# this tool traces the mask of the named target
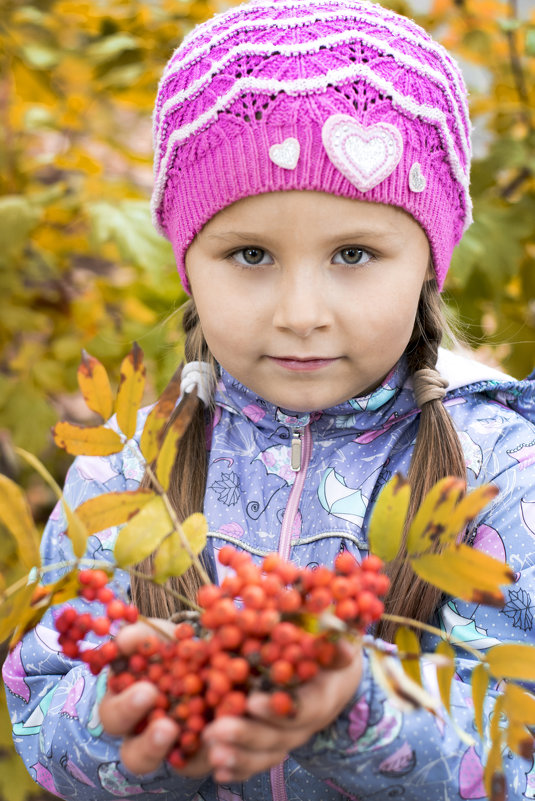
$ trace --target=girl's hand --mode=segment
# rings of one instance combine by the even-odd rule
[[[324,670],[297,691],[297,715],[292,718],[283,718],[272,713],[269,707],[269,694],[255,692],[248,701],[248,718],[221,717],[205,728],[203,735],[209,764],[213,772],[214,780],[219,783],[243,781],[282,762],[290,752],[307,742],[312,735],[329,725],[339,714],[352,697],[360,682],[362,671],[362,648],[340,640],[337,663],[334,669]]]
[[[142,775],[158,769],[172,747],[178,732],[178,725],[168,717],[151,722],[141,734],[133,735],[134,728],[154,706],[158,693],[157,689],[150,682],[140,681],[118,694],[106,693],[99,707],[99,714],[104,730],[110,735],[124,738],[120,751],[122,761],[126,768],[133,773]],[[143,623],[137,623],[123,628],[119,633],[116,641],[121,651],[126,654],[132,653],[140,641],[155,634],[154,629]],[[205,748],[202,748],[180,773],[191,778],[197,778],[209,773],[210,769]],[[155,625],[171,634],[176,626],[162,620],[154,620]]]

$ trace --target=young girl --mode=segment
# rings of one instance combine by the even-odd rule
[[[388,611],[433,621],[454,637],[483,650],[501,641],[531,642],[535,520],[535,392],[532,380],[520,382],[439,348],[444,327],[439,296],[453,248],[472,219],[469,192],[470,126],[462,77],[451,57],[412,21],[361,0],[253,0],[198,26],[172,56],[160,84],[154,118],[155,166],[154,221],[172,242],[181,279],[192,298],[185,316],[187,361],[183,390],[197,383],[204,404],[182,443],[175,467],[171,499],[180,516],[203,509],[211,529],[204,559],[217,582],[223,578],[216,551],[229,542],[260,559],[273,550],[301,565],[330,564],[344,548],[360,559],[367,551],[367,525],[377,494],[396,470],[409,476],[414,488],[413,512],[428,487],[447,474],[465,477],[469,488],[492,481],[501,492],[466,535],[469,544],[511,564],[517,575],[501,610],[439,597],[401,563],[393,572]],[[11,654],[3,668],[16,744],[34,779],[62,798],[91,800],[168,798],[180,801],[403,799],[418,801],[484,798],[481,761],[485,751],[473,724],[470,681],[474,661],[460,650],[451,701],[455,727],[448,717],[400,710],[373,680],[366,655],[356,648],[340,647],[338,670],[324,671],[298,692],[298,716],[289,720],[272,717],[263,694],[250,698],[247,719],[219,718],[205,730],[202,751],[179,773],[164,763],[176,733],[172,721],[159,719],[138,736],[133,728],[154,703],[155,689],[144,683],[110,697],[104,677],[91,677],[85,665],[60,655],[51,612]],[[69,474],[64,493],[72,506],[103,492],[137,487],[144,470],[126,453],[108,458],[78,457]],[[535,777],[531,763],[509,753],[504,758],[509,799],[535,798]],[[118,570],[117,579],[147,614],[165,618],[173,613],[164,596],[140,586]],[[42,539],[45,564],[71,556],[60,509],[54,512]],[[115,529],[92,536],[89,556],[111,559]],[[118,636],[127,652],[144,634],[138,624]],[[393,630],[383,624],[377,634],[390,641]],[[491,688],[486,713],[490,715],[498,688]],[[430,688],[437,684],[430,666],[424,668]],[[460,729],[474,737],[475,746],[459,736]],[[422,648],[434,646],[426,634]]]

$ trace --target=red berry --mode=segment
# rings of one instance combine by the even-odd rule
[[[273,713],[282,717],[290,717],[295,714],[296,708],[293,700],[287,692],[280,690],[271,693],[269,700],[269,706]]]
[[[294,676],[294,670],[293,666],[289,661],[282,659],[278,659],[271,665],[269,675],[274,684],[281,685],[288,685]]]
[[[220,563],[225,566],[230,566],[236,553],[236,549],[232,546],[227,544],[223,546],[220,550],[218,554],[218,559]]]
[[[107,615],[110,620],[119,620],[123,618],[126,607],[122,601],[118,599],[113,599],[107,604],[106,611]]]
[[[373,554],[370,554],[362,560],[361,566],[362,570],[366,571],[375,572],[379,572],[383,568],[384,564],[382,560],[377,556]]]
[[[94,633],[98,636],[102,637],[109,634],[110,627],[110,622],[108,618],[102,617],[92,619],[92,629]]]
[[[355,572],[359,566],[357,561],[353,555],[349,551],[345,550],[338,554],[334,564],[337,571],[345,575],[349,575]]]

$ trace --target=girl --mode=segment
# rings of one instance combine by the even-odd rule
[[[203,508],[211,527],[205,560],[217,582],[224,573],[214,556],[229,541],[259,558],[273,549],[300,565],[331,564],[339,550],[349,549],[359,559],[366,553],[368,520],[377,494],[393,472],[407,473],[415,489],[412,514],[428,487],[445,474],[463,476],[470,487],[493,481],[501,493],[467,534],[470,544],[512,564],[517,580],[500,611],[437,596],[400,563],[394,571],[388,610],[437,623],[452,636],[484,649],[503,641],[531,641],[534,492],[535,394],[532,380],[520,382],[439,348],[444,328],[439,295],[454,246],[472,219],[469,192],[470,126],[462,77],[451,57],[412,21],[361,0],[252,0],[197,27],[171,57],[159,87],[154,118],[155,167],[154,222],[171,241],[184,287],[193,295],[185,317],[187,365],[183,390],[197,383],[205,404],[184,440],[177,459],[171,499],[181,517]],[[8,658],[4,670],[16,745],[35,779],[62,798],[98,800],[165,797],[179,801],[403,799],[482,799],[482,745],[474,731],[470,684],[473,661],[461,650],[451,699],[457,726],[475,736],[476,745],[468,745],[451,722],[421,710],[410,714],[393,705],[372,678],[367,658],[359,649],[340,648],[338,670],[324,671],[299,692],[298,715],[289,721],[271,717],[263,694],[250,698],[247,719],[220,718],[205,730],[203,750],[178,774],[164,762],[176,732],[172,721],[155,721],[139,736],[133,728],[154,702],[155,688],[143,683],[113,697],[106,694],[105,677],[93,678],[83,665],[59,654],[50,613]],[[109,458],[79,457],[69,473],[65,493],[72,507],[101,492],[138,487],[144,471],[120,454]],[[535,798],[535,780],[531,764],[510,753],[505,760],[509,799]],[[117,579],[145,613],[165,618],[174,611],[163,596],[139,586],[118,570]],[[45,564],[70,556],[62,513],[54,512],[43,537]],[[92,538],[89,556],[109,557],[116,530],[109,529]],[[144,635],[142,626],[119,634],[126,651]],[[377,634],[389,641],[393,632],[384,625]],[[486,713],[491,714],[497,688],[492,688]]]

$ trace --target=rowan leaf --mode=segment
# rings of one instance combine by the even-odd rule
[[[180,534],[176,529],[164,540],[155,556],[153,577],[157,582],[162,583],[172,576],[180,576],[192,565],[192,559],[190,551],[197,555],[203,550],[206,544],[208,525],[206,518],[200,513],[193,513],[181,525],[182,533],[185,537],[189,546],[187,549]]]
[[[206,545],[208,529],[208,523],[205,516],[201,513],[194,513],[182,522],[181,526],[182,530],[185,535],[192,550],[195,554],[199,554],[204,549]]]
[[[105,426],[82,426],[63,421],[57,423],[52,430],[55,443],[72,455],[107,456],[121,451],[123,447],[123,441],[117,432]]]
[[[489,801],[505,801],[505,781],[503,773],[502,747],[503,745],[503,731],[500,725],[504,703],[504,699],[503,695],[499,695],[496,699],[493,713],[490,723],[490,731],[491,745],[484,768],[483,778],[485,788]]]
[[[521,723],[509,721],[506,732],[506,742],[508,747],[515,753],[527,760],[532,758],[535,748],[535,741],[533,736],[525,725]]]
[[[164,427],[171,415],[175,407],[180,394],[181,378],[183,366],[182,363],[174,374],[160,397],[158,401],[149,414],[146,420],[140,441],[140,449],[147,463],[152,463],[157,456],[160,444],[161,436]]]
[[[142,561],[156,550],[164,538],[170,534],[173,529],[173,525],[163,500],[160,496],[155,496],[149,500],[145,506],[120,530],[114,548],[114,556],[119,567],[125,568]]]
[[[474,708],[474,714],[476,727],[482,739],[484,736],[484,725],[483,716],[484,702],[489,682],[489,673],[486,665],[480,662],[473,668],[471,680],[472,697]]]
[[[149,501],[155,497],[155,493],[147,489],[139,489],[131,491],[105,493],[89,499],[76,508],[76,516],[82,521],[89,535],[97,533],[105,529],[125,523],[141,510]]]
[[[135,434],[137,425],[137,415],[142,402],[145,383],[146,370],[143,361],[143,351],[135,342],[132,349],[122,362],[120,377],[120,383],[117,396],[116,408],[117,424],[127,439],[131,439]]]
[[[11,594],[4,594],[0,599],[0,642],[3,642],[6,638],[10,636],[17,626],[20,620],[22,615],[30,606],[31,600],[37,583],[36,581],[30,584],[25,585]]]
[[[449,713],[450,708],[451,684],[455,674],[455,650],[447,641],[441,640],[438,644],[435,650],[436,654],[444,658],[444,663],[438,664],[436,668],[436,673],[441,699],[444,706]]]
[[[411,679],[405,672],[397,659],[387,654],[373,650],[369,652],[370,658],[370,665],[374,679],[390,697],[395,699],[395,704],[403,711],[412,711],[423,707],[434,714],[438,711],[439,705],[437,699],[419,684]]]
[[[411,563],[415,573],[425,580],[452,596],[468,601],[501,607],[504,603],[504,597],[499,585],[510,584],[514,579],[514,574],[509,566],[483,553],[461,543],[438,554],[426,554],[412,558]]]
[[[489,649],[486,655],[486,661],[493,676],[499,679],[508,679],[530,681],[535,681],[535,649],[532,645],[503,643],[503,644],[496,645]]]
[[[499,492],[498,488],[494,485],[487,484],[478,487],[469,493],[458,503],[449,520],[446,524],[446,528],[441,538],[441,542],[445,545],[455,544],[461,534],[469,523]]]
[[[40,564],[39,544],[40,540],[39,534],[34,524],[28,503],[22,491],[14,482],[0,473],[0,522],[4,524],[16,541],[19,558],[28,569]]]
[[[456,477],[447,476],[435,484],[426,495],[416,514],[410,527],[407,537],[407,551],[410,557],[428,551],[441,536],[465,487],[465,483]]]
[[[98,414],[106,421],[113,413],[113,397],[109,379],[106,370],[100,361],[83,350],[82,355],[82,360],[78,368],[77,375],[79,387],[88,408]]]
[[[175,417],[166,434],[156,461],[156,475],[159,482],[165,491],[169,488],[170,476],[176,457],[177,450],[179,442],[187,428],[198,406],[199,402],[195,389],[194,391],[185,395],[177,408]]]
[[[21,612],[15,629],[10,642],[10,648],[13,648],[26,632],[34,628],[42,618],[50,606],[63,603],[76,597],[79,589],[78,572],[75,568],[52,584],[48,585],[37,585],[30,599],[30,603]]]
[[[513,722],[531,726],[535,726],[535,696],[518,685],[507,682],[505,688],[504,695],[505,699],[504,704],[504,710],[510,723]]]
[[[368,538],[370,550],[385,562],[395,559],[400,549],[410,499],[411,489],[409,483],[398,473],[388,482],[379,495],[373,509],[368,531]]]
[[[421,651],[418,638],[413,630],[405,626],[401,626],[396,630],[395,639],[395,643],[398,648],[400,661],[406,673],[413,681],[422,687],[422,683],[419,659]]]

